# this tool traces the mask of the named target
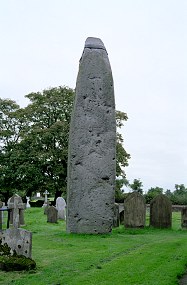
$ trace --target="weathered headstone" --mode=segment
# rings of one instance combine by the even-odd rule
[[[54,206],[49,206],[48,210],[47,211],[47,222],[53,223],[57,223],[57,219],[58,211]]]
[[[32,248],[32,233],[23,229],[13,228],[12,229],[8,229],[1,232],[0,238],[2,238],[2,244],[3,244],[7,243],[8,245],[12,250],[12,251],[15,250],[18,255],[23,255],[31,258]]]
[[[66,209],[66,203],[64,199],[65,198],[59,197],[56,199],[56,207],[58,211],[58,219],[60,219],[65,220],[66,218],[66,211],[65,213]]]
[[[181,226],[183,229],[187,229],[187,207],[185,207],[181,209]]]
[[[8,208],[11,209],[12,209],[10,217],[10,223],[13,224],[14,227],[17,228],[21,225],[24,225],[24,213],[25,205],[22,201],[21,197],[19,195],[15,194],[9,199],[8,204]]]
[[[5,230],[3,230],[0,234],[0,239],[2,240],[2,244],[8,243],[7,244],[11,249],[13,254],[14,249],[18,255],[23,255],[27,257],[31,257],[32,245],[32,233],[23,229],[19,229],[20,221],[20,216],[19,218],[20,213],[20,209],[24,209],[26,205],[22,203],[19,196],[18,195],[14,195],[14,199],[11,200],[14,202],[9,201],[9,209],[12,209],[13,214],[12,221],[13,224],[13,228]]]
[[[144,197],[139,193],[137,192],[131,192],[133,193],[129,193],[127,197],[124,201],[124,226],[127,228],[140,228],[145,226],[146,210],[146,205]]]
[[[114,214],[113,223],[113,227],[119,227],[120,221],[119,206],[119,204],[115,203],[114,206]]]
[[[160,194],[153,199],[150,204],[150,226],[152,226],[156,228],[171,228],[172,222],[172,204],[168,197],[162,194]]]
[[[69,142],[68,165],[68,180],[67,203],[67,232],[78,233],[108,233],[112,231],[115,187],[115,172],[116,162],[115,158],[116,140],[116,132],[115,107],[113,81],[112,74],[107,52],[102,41],[97,38],[87,38],[80,63],[76,86],[76,96],[71,121]]]

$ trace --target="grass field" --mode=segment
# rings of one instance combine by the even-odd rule
[[[142,284],[147,285],[171,285],[178,284],[178,279],[185,271],[187,263],[187,231],[180,229],[180,213],[173,213],[173,222],[172,229],[152,229],[148,227],[144,229],[126,229],[122,226],[113,230],[112,234],[106,235],[83,235],[67,234],[65,228],[65,221],[60,221],[56,224],[46,223],[47,219],[43,212],[43,208],[30,208],[25,211],[25,220],[26,224],[25,229],[32,231],[33,235],[33,241],[32,258],[36,261],[37,265],[36,271],[26,272],[0,272],[0,284],[31,285],[76,285],[97,284],[108,285],[112,284],[127,285],[138,285]]]

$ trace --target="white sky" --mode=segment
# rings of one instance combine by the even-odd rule
[[[23,97],[28,93],[62,85],[75,88],[78,66],[86,38],[90,36],[101,38],[108,52],[114,79],[116,103],[116,109],[127,113],[129,118],[122,131],[124,139],[124,147],[131,155],[128,168],[126,168],[127,178],[132,182],[134,178],[139,178],[143,183],[145,192],[151,187],[157,186],[172,190],[175,184],[187,184],[187,40],[187,0],[115,0],[93,0],[5,0],[0,2],[0,97],[13,99],[22,107],[27,105],[28,101]]]

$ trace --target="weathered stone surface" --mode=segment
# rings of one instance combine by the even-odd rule
[[[115,158],[116,140],[116,132],[115,107],[113,81],[111,69],[107,53],[103,43],[99,38],[87,38],[80,63],[76,86],[76,96],[71,121],[69,143],[68,168],[68,185],[67,208],[67,232],[80,233],[107,233],[112,230],[115,187],[115,170],[116,162]]]
[[[11,229],[4,230],[0,233],[0,237],[2,240],[2,244],[3,244],[7,243],[8,245],[12,250],[12,251],[15,250],[18,255],[23,255],[31,258],[32,248],[32,233],[28,231],[21,229],[16,229],[15,228]]]
[[[150,226],[152,226],[156,228],[170,228],[172,224],[172,204],[168,197],[162,194],[160,194],[153,199],[150,204]]]
[[[146,205],[144,197],[139,193],[137,192],[131,192],[133,193],[129,193],[127,197],[124,201],[124,226],[128,228],[137,228],[144,227],[145,225],[146,209]]]
[[[187,207],[186,207],[182,209],[181,210],[181,227],[185,229],[187,229]]]
[[[47,212],[47,222],[53,223],[57,223],[57,218],[58,210],[53,206],[49,206]]]

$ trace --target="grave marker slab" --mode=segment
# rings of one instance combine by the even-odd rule
[[[65,220],[66,218],[66,211],[65,213],[66,209],[65,211],[66,207],[66,203],[64,199],[65,198],[59,197],[56,199],[56,207],[58,211],[58,219]]]
[[[146,209],[146,205],[144,197],[139,193],[137,192],[131,192],[133,193],[129,193],[127,197],[124,201],[124,226],[128,228],[140,228],[145,226]]]
[[[160,194],[153,199],[150,204],[150,226],[152,226],[156,228],[171,228],[172,222],[172,204],[168,197],[162,194]]]
[[[58,211],[54,206],[49,206],[47,212],[47,222],[53,223],[57,223],[57,219]]]
[[[32,248],[32,233],[23,229],[18,229],[15,228],[11,229],[3,230],[0,237],[2,238],[2,244],[3,244],[7,243],[8,245],[12,250],[12,251],[15,250],[18,255],[23,255],[27,257],[31,258]]]

